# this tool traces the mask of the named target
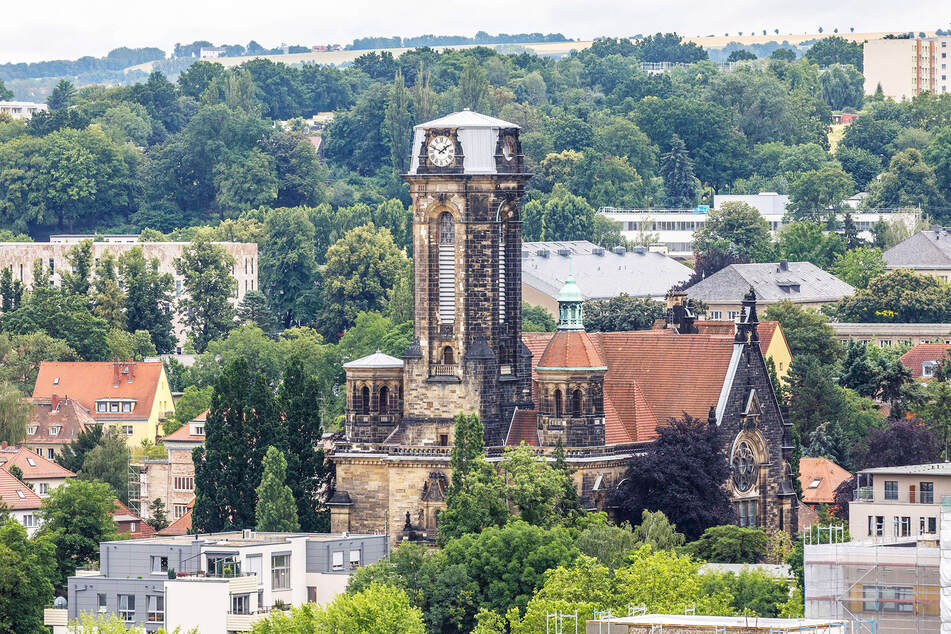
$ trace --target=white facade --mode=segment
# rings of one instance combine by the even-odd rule
[[[16,120],[29,120],[35,114],[39,112],[47,112],[48,108],[47,104],[30,102],[12,101],[0,101],[0,115],[8,115]]]
[[[604,206],[599,213],[621,224],[621,232],[626,239],[639,243],[645,243],[650,238],[656,238],[656,242],[666,248],[667,254],[673,257],[688,258],[694,255],[694,232],[703,227],[709,216],[709,210],[702,207],[695,209],[622,209]],[[758,209],[763,217],[769,224],[773,236],[786,224],[785,209],[788,200],[787,196],[775,194],[760,194],[751,196],[739,195],[714,196],[714,209],[719,209],[723,203],[737,201],[744,202]],[[872,229],[879,220],[903,222],[911,232],[921,216],[916,212],[865,211],[856,210],[850,212],[860,237],[870,241],[874,239]],[[844,217],[840,213],[839,221]]]
[[[864,88],[866,94],[874,94],[880,85],[885,96],[897,99],[910,99],[924,92],[936,94],[948,93],[951,88],[951,58],[951,36],[929,38],[874,40],[864,43]]]

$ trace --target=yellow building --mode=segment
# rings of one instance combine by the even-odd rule
[[[773,321],[761,321],[758,328],[760,348],[765,358],[773,363],[778,379],[785,380],[792,360],[792,354],[779,322]],[[736,325],[731,321],[696,321],[695,325],[701,334],[734,334]]]
[[[77,401],[88,410],[95,423],[103,425],[104,429],[125,436],[130,447],[139,446],[144,439],[154,443],[161,434],[161,426],[165,419],[174,413],[174,402],[163,364],[158,362],[115,361],[111,362],[45,362],[41,364],[33,394],[33,399],[71,399]]]

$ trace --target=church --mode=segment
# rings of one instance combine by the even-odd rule
[[[559,296],[559,325],[555,333],[521,333],[521,202],[528,179],[517,125],[465,110],[414,127],[411,165],[406,175],[413,201],[414,341],[400,359],[380,352],[346,363],[346,430],[335,440],[329,455],[336,469],[336,489],[330,501],[332,532],[387,533],[394,541],[435,539],[449,481],[455,416],[477,413],[484,424],[487,459],[498,459],[506,446],[530,445],[541,455],[550,455],[560,440],[585,508],[611,511],[611,493],[630,463],[650,450],[658,426],[687,414],[723,428],[731,475],[727,483],[739,525],[797,530],[797,503],[789,463],[792,454],[791,429],[782,418],[759,343],[755,294],[748,294],[732,334],[700,333],[682,296],[671,296],[667,325],[650,331],[585,333],[582,312],[583,296],[569,275]]]

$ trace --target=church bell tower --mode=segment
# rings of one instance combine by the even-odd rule
[[[501,445],[515,406],[531,407],[531,355],[521,342],[521,248],[520,207],[526,181],[531,176],[525,172],[518,125],[466,110],[419,125],[414,128],[412,165],[404,178],[410,185],[413,203],[414,289],[414,342],[404,356],[404,382],[406,394],[403,416],[405,440],[420,444],[452,442],[453,418],[461,412],[479,414],[485,427],[486,445]]]

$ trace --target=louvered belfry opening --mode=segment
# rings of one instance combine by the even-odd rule
[[[439,218],[438,266],[439,270],[438,281],[439,294],[438,315],[440,324],[453,324],[455,317],[455,303],[456,298],[455,269],[454,223],[452,215],[448,212],[443,212]]]

